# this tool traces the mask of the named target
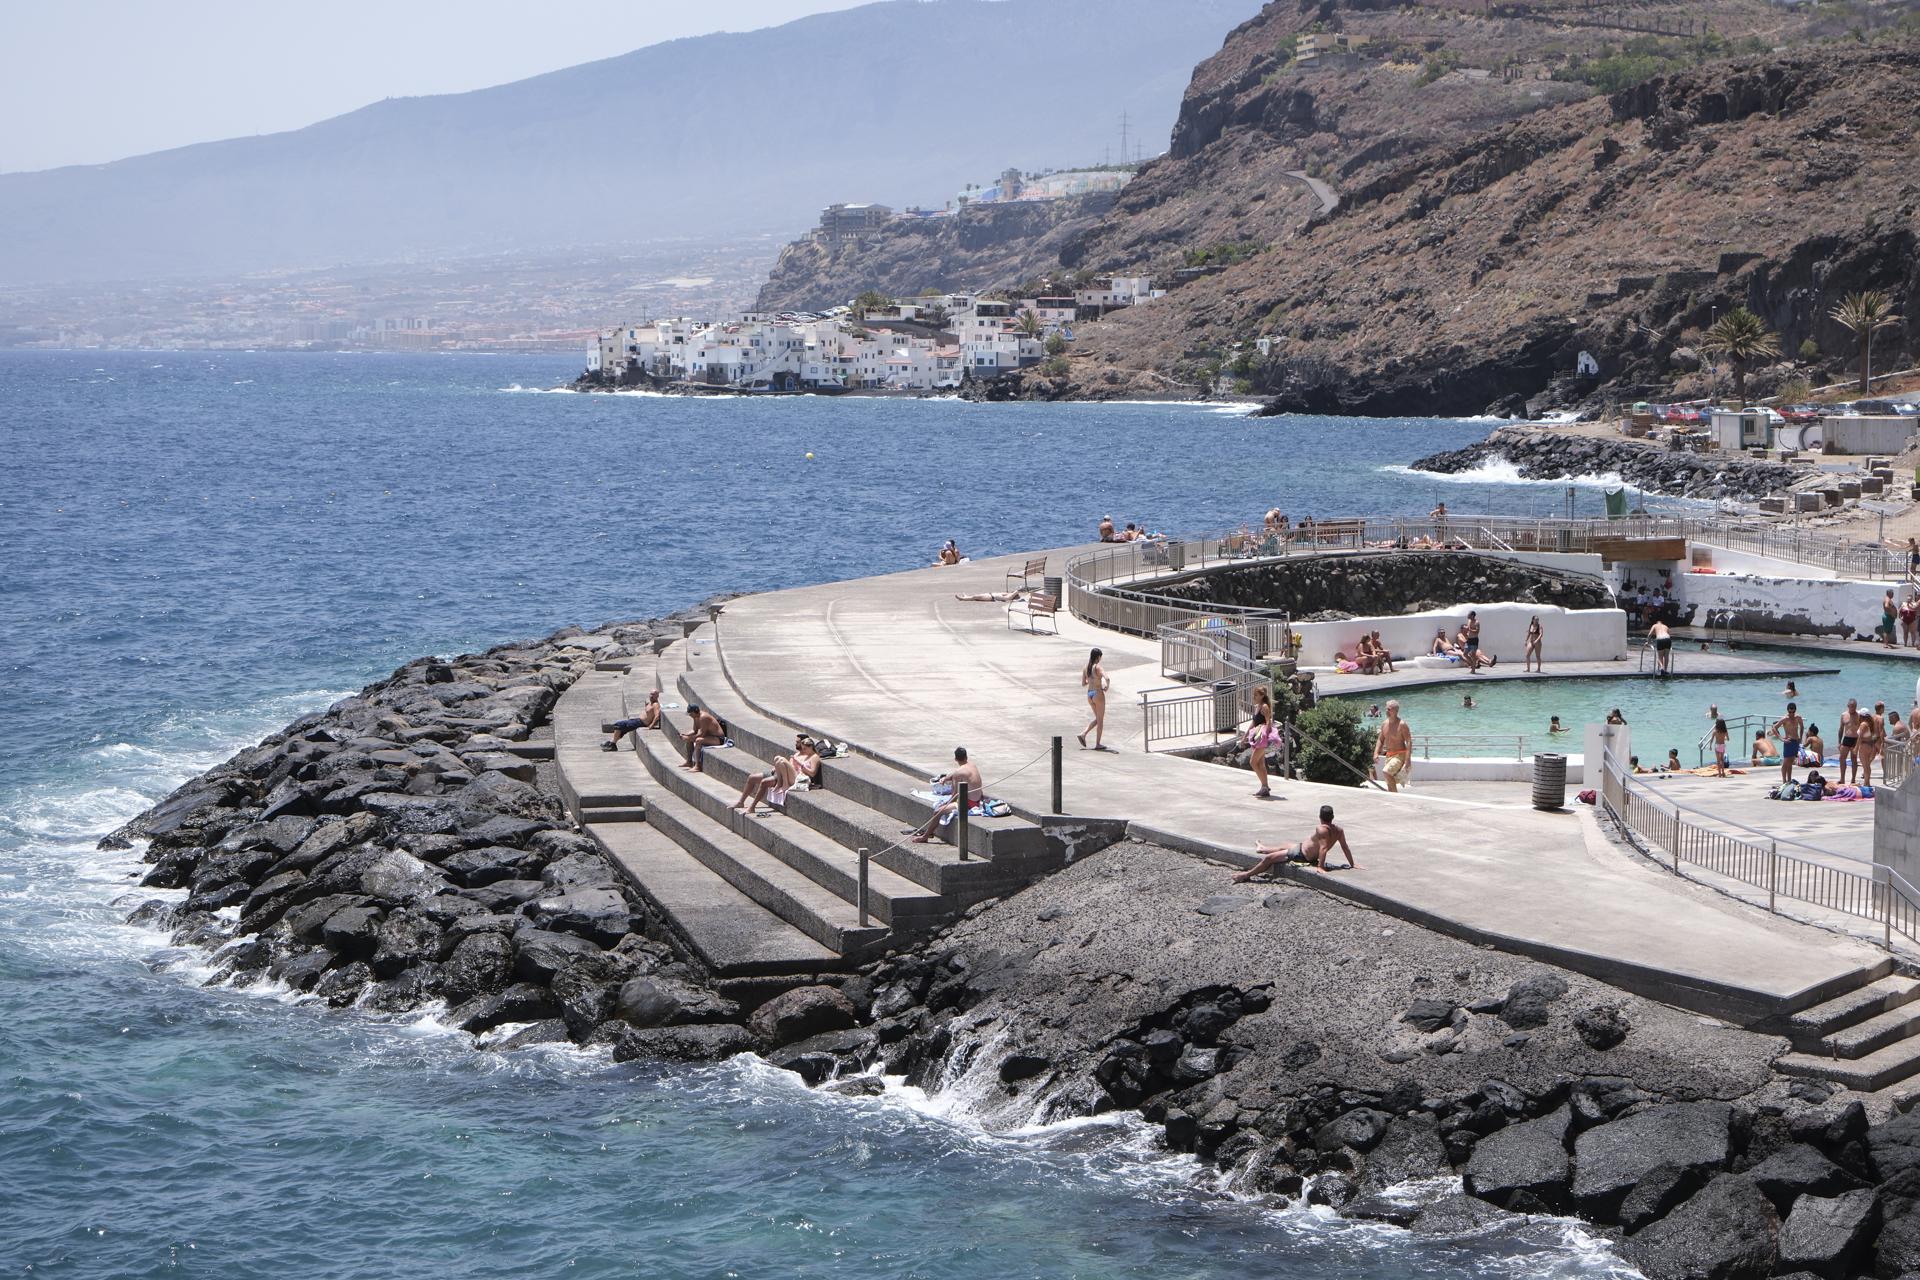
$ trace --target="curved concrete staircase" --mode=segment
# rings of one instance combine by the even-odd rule
[[[925,781],[859,754],[824,761],[817,786],[790,794],[782,814],[761,805],[754,817],[733,810],[748,776],[770,771],[773,756],[792,752],[797,727],[756,711],[727,678],[710,626],[700,625],[647,661],[613,665],[581,678],[554,709],[556,761],[569,808],[693,956],[718,980],[743,979],[766,991],[854,968],[897,937],[924,934],[976,902],[1015,890],[1061,863],[1039,827],[1018,819],[973,819],[968,825],[966,857],[950,842],[952,828],[933,844],[909,844],[901,828],[925,822],[930,805],[910,793]],[[690,704],[705,707],[725,723],[732,745],[705,751],[703,773],[683,768]],[[661,691],[663,727],[631,736],[616,754],[602,750],[613,720],[637,713],[655,688]],[[869,850],[867,920],[858,910],[860,849]],[[805,725],[816,738],[833,735]]]

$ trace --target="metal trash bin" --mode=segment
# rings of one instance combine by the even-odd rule
[[[1042,593],[1049,596],[1056,602],[1056,606],[1065,607],[1063,580],[1062,576],[1043,576]]]
[[[1237,729],[1240,717],[1236,681],[1217,681],[1212,684],[1214,699],[1214,728],[1216,733],[1230,733]]]
[[[1566,776],[1566,756],[1554,753],[1539,753],[1534,756],[1534,777],[1532,795],[1532,805],[1537,809],[1555,811],[1565,807]]]
[[[1183,570],[1186,563],[1187,548],[1184,540],[1174,539],[1165,544],[1166,563],[1169,568],[1176,571]]]

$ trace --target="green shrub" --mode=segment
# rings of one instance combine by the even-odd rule
[[[1055,356],[1045,362],[1042,368],[1047,375],[1056,377],[1068,375],[1069,370],[1069,361],[1063,356]]]
[[[1800,344],[1798,350],[1799,357],[1802,361],[1809,362],[1817,361],[1820,357],[1820,349],[1815,341],[1810,336]]]
[[[1044,349],[1049,356],[1061,356],[1066,352],[1068,344],[1062,334],[1057,333],[1047,336],[1044,345]]]
[[[1375,732],[1364,725],[1359,712],[1353,704],[1337,699],[1323,699],[1298,717],[1297,724],[1301,739],[1298,763],[1301,776],[1308,781],[1358,787],[1371,771]]]

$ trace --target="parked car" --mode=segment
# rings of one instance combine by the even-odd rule
[[[1819,406],[1806,404],[1785,407],[1781,412],[1783,417],[1788,423],[1801,424],[1816,422],[1825,416]]]
[[[1881,399],[1873,399],[1853,402],[1852,412],[1863,415],[1884,416],[1897,415],[1900,411],[1893,401]]]

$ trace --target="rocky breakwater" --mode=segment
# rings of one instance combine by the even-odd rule
[[[210,949],[214,982],[241,988],[272,982],[336,1005],[394,1014],[443,1004],[448,1022],[504,1048],[554,1040],[611,1046],[614,1057],[718,1058],[832,1022],[846,998],[832,990],[792,993],[757,1011],[711,989],[596,844],[567,818],[550,765],[514,751],[538,736],[558,696],[599,660],[652,653],[655,639],[681,634],[677,617],[583,632],[574,627],[540,640],[446,660],[421,659],[323,712],[305,717],[184,786],[102,843],[115,849],[145,845],[143,886],[181,892],[139,905],[134,920],[171,929],[175,943]]]
[[[1650,1277],[1897,1276],[1920,1270],[1920,1115],[1892,1115],[1889,1105],[1773,1074],[1785,1040],[1721,1025],[1553,968],[1470,946],[1294,884],[1233,886],[1221,866],[1130,841],[1107,849],[965,920],[921,950],[890,956],[871,970],[868,1024],[817,1036],[772,1054],[774,1061],[840,1090],[879,1088],[873,1069],[958,1094],[982,1121],[1007,1126],[1131,1108],[1161,1128],[1166,1148],[1195,1154],[1242,1194],[1311,1202],[1443,1237],[1501,1230],[1511,1214],[1573,1214],[1600,1226],[1626,1260]]]
[[[1154,586],[1157,593],[1192,602],[1288,610],[1297,621],[1312,621],[1359,616],[1386,616],[1496,601],[1558,605],[1570,609],[1611,608],[1612,597],[1599,581],[1476,554],[1434,550],[1359,556],[1302,556],[1206,571],[1187,580]]]
[[[1412,470],[1451,474],[1473,471],[1491,463],[1510,463],[1525,479],[1550,480],[1617,474],[1628,485],[1652,494],[1691,498],[1751,501],[1784,491],[1804,473],[1790,465],[1722,455],[1710,456],[1676,451],[1624,439],[1610,439],[1520,428],[1501,428],[1477,444],[1424,457],[1411,464]]]

